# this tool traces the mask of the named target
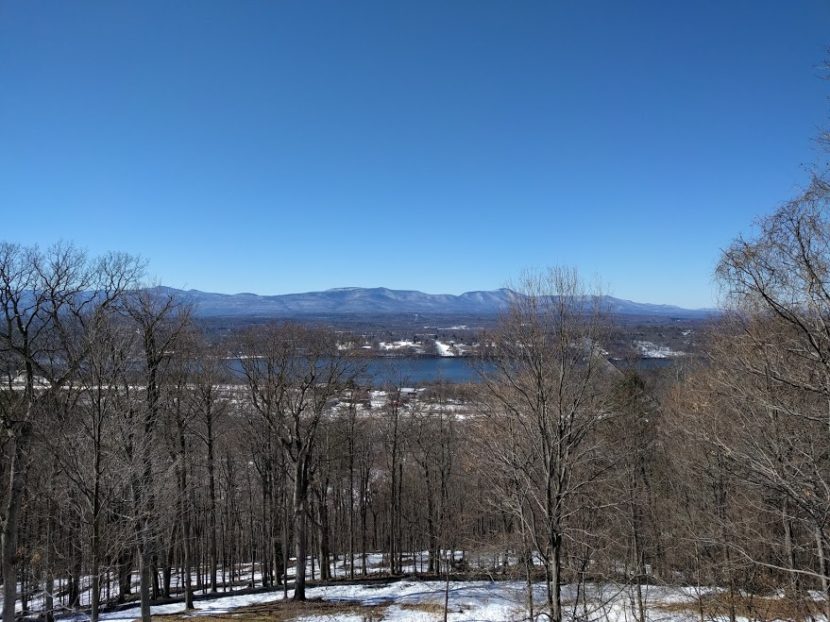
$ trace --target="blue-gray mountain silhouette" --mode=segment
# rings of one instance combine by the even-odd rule
[[[490,315],[505,311],[519,294],[509,289],[467,292],[459,295],[443,294],[429,294],[412,290],[396,290],[385,288],[340,288],[317,292],[276,295],[259,295],[251,293],[225,294],[160,287],[159,290],[176,293],[181,299],[194,305],[195,314],[202,317],[242,317],[265,316],[284,317],[308,315],[408,313]],[[690,319],[710,317],[717,312],[712,309],[689,309],[668,305],[641,303],[605,296],[601,302],[611,314]]]

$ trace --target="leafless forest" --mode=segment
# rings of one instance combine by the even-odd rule
[[[389,575],[512,577],[547,585],[544,610],[553,621],[578,617],[580,601],[564,603],[559,587],[611,580],[638,588],[649,583],[720,586],[719,611],[731,620],[747,612],[752,596],[782,594],[797,617],[830,616],[830,505],[830,183],[817,176],[806,192],[761,222],[754,238],[736,240],[721,258],[716,274],[724,291],[724,313],[707,334],[705,350],[695,362],[649,378],[619,371],[605,360],[603,341],[614,327],[575,272],[559,268],[524,278],[521,299],[482,340],[487,367],[477,385],[440,385],[413,392],[402,382],[374,392],[356,382],[362,360],[338,348],[337,336],[324,328],[288,323],[259,325],[211,342],[179,301],[141,290],[142,264],[120,253],[92,259],[69,244],[42,249],[0,245],[3,620],[84,609],[95,622],[104,608],[139,599],[145,621],[154,601],[253,588],[279,589],[303,601],[307,582]]]

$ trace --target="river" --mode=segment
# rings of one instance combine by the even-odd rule
[[[441,382],[457,384],[462,383],[474,383],[480,380],[479,369],[484,371],[493,370],[492,364],[465,357],[403,357],[374,357],[356,360],[364,372],[358,377],[361,383],[379,387],[384,385],[407,386],[418,386]],[[673,359],[639,359],[635,364],[636,368],[643,370],[664,368],[673,364]],[[231,360],[231,368],[240,371],[238,361]]]

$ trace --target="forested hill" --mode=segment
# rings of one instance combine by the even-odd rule
[[[176,290],[162,286],[160,289],[177,294],[179,298],[194,305],[196,314],[203,317],[293,316],[307,314],[414,313],[472,314],[493,315],[505,310],[520,294],[508,289],[467,292],[459,295],[445,294],[430,294],[413,290],[396,290],[385,288],[340,288],[317,292],[276,295],[259,295],[251,293],[225,294],[204,292],[197,290]],[[685,309],[677,306],[634,302],[605,295],[603,302],[609,312],[619,315],[633,315],[660,318],[701,319],[715,315],[714,309]]]

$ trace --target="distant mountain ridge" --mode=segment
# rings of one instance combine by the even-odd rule
[[[275,295],[259,295],[251,293],[225,294],[157,287],[161,291],[174,293],[187,302],[193,304],[195,315],[203,317],[286,317],[308,315],[382,314],[405,313],[491,315],[504,311],[520,295],[507,288],[487,291],[471,291],[459,295],[445,294],[429,294],[414,290],[395,290],[381,287],[375,288],[348,287],[315,292]],[[606,296],[603,300],[612,314],[685,319],[702,319],[718,313],[712,309],[687,309],[670,305],[642,303]]]

